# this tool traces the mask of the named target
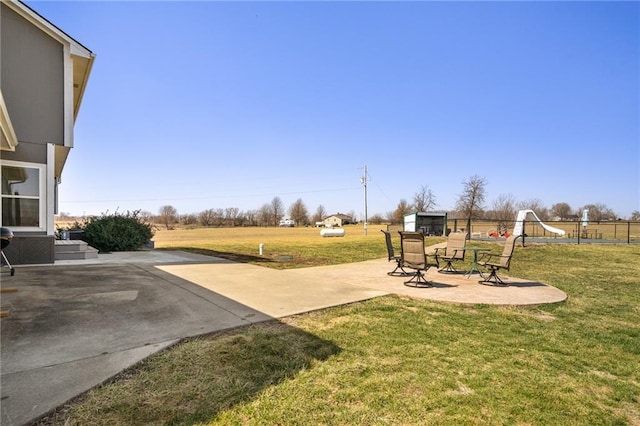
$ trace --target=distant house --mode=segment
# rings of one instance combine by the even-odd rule
[[[341,226],[354,223],[353,217],[339,213],[338,213],[327,217],[323,221],[324,225],[327,227],[337,226]]]
[[[12,230],[15,236],[5,251],[11,263],[54,263],[54,216],[57,211],[58,186],[61,182],[63,168],[74,142],[73,128],[96,55],[19,0],[3,0],[0,5],[0,135],[2,194],[0,224]]]

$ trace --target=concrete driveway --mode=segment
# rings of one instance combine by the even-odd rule
[[[32,422],[51,410],[149,356],[185,338],[295,314],[364,300],[392,293],[413,297],[460,303],[529,304],[552,303],[565,300],[567,295],[551,286],[509,278],[510,286],[505,288],[488,287],[477,284],[477,280],[429,271],[427,278],[435,281],[434,288],[418,289],[403,286],[403,279],[385,275],[393,266],[384,259],[350,264],[282,271],[181,252],[152,251],[101,255],[98,260],[61,262],[46,266],[18,267],[14,276],[2,271],[2,288],[15,287],[18,292],[2,294],[2,309],[11,311],[1,322],[1,419],[3,425],[20,425]]]

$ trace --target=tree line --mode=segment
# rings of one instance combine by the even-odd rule
[[[538,198],[519,201],[511,194],[501,194],[488,205],[486,199],[487,179],[475,175],[462,182],[462,191],[459,195],[454,210],[447,212],[450,218],[467,220],[469,228],[470,221],[479,219],[494,220],[500,223],[508,223],[514,220],[519,210],[528,209],[533,210],[542,221],[564,220],[580,220],[583,210],[587,209],[589,221],[602,221],[619,219],[612,209],[601,203],[588,204],[575,208],[564,202],[558,202],[547,208]],[[310,213],[302,199],[298,199],[286,209],[280,197],[276,197],[256,210],[242,211],[236,207],[208,209],[198,213],[179,214],[176,208],[170,205],[160,207],[157,217],[148,212],[141,212],[149,220],[171,229],[175,224],[211,227],[236,226],[277,226],[282,219],[287,216],[294,221],[297,226],[306,226],[321,222],[328,215],[323,205],[319,205],[313,214]],[[367,218],[368,223],[375,224],[389,223],[394,224],[402,224],[407,213],[434,211],[438,206],[436,196],[427,185],[422,185],[410,202],[405,199],[400,200],[395,210],[383,214],[377,213]],[[630,220],[640,220],[640,211],[634,211]],[[354,211],[345,213],[357,222]]]
[[[148,212],[141,212],[151,221],[170,229],[176,224],[187,225],[196,225],[208,227],[262,226],[278,226],[281,220],[286,217],[294,221],[297,226],[308,226],[322,221],[328,214],[324,206],[320,204],[312,215],[302,200],[298,199],[286,209],[281,199],[276,196],[268,203],[263,204],[260,209],[244,211],[234,207],[226,208],[208,209],[198,213],[179,214],[175,206],[167,205],[160,207],[158,215],[154,216]],[[355,213],[352,211],[346,214],[355,219]]]

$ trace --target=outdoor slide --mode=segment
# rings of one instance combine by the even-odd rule
[[[533,210],[520,210],[517,215],[516,222],[514,228],[513,235],[522,235],[523,229],[523,224],[529,214],[535,222],[537,222],[546,230],[550,232],[555,233],[561,236],[565,236],[565,231],[545,224],[537,217]]]

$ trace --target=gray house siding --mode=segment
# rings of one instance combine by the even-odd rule
[[[64,142],[64,67],[63,46],[3,4],[0,13],[0,86],[7,108],[11,113],[12,124],[19,143],[19,150],[2,152],[2,159],[22,162],[48,164],[47,142],[62,146]],[[25,231],[16,233],[12,243],[5,249],[5,253],[14,264],[45,263],[53,263],[54,251],[54,236],[48,235],[46,231]],[[43,195],[41,202],[48,203],[47,197]],[[40,192],[46,192],[46,188],[40,188]]]
[[[3,4],[1,12],[0,32],[1,54],[0,58],[1,64],[0,85],[7,107],[11,113],[11,119],[19,144],[43,144],[39,162],[46,163],[46,143],[52,143],[58,145],[64,145],[64,65],[63,46],[10,9]],[[28,161],[34,162],[34,158],[29,157]],[[13,158],[23,161],[27,158]],[[38,150],[32,148],[28,150],[33,152]]]
[[[2,226],[13,230],[14,238],[4,251],[12,264],[54,263],[54,215],[56,211],[57,186],[69,151],[73,146],[73,127],[95,55],[19,0],[3,0],[0,4],[0,85],[3,106],[0,110],[2,126],[1,154],[2,172]]]
[[[27,143],[20,141],[20,149],[13,152],[3,151],[1,155],[4,160],[24,161],[28,162],[46,164],[47,162],[47,146],[44,144]]]

